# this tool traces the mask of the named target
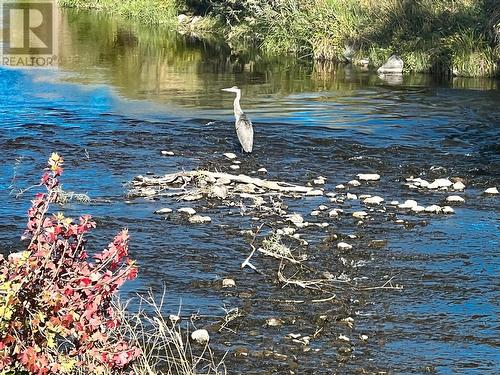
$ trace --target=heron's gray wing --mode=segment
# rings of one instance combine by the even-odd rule
[[[235,124],[236,128],[237,135],[241,145],[242,145],[244,151],[249,153],[252,152],[253,146],[253,127],[251,122],[245,114],[242,114]]]

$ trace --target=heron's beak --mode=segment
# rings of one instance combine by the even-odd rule
[[[222,91],[231,92],[233,92],[232,88],[226,88],[222,89]]]

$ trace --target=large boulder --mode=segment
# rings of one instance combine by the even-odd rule
[[[389,57],[389,58],[382,66],[378,68],[377,72],[380,74],[401,74],[403,70],[403,65],[404,65],[403,61],[400,57],[396,55],[393,55]]]

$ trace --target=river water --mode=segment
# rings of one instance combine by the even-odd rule
[[[61,208],[68,216],[89,213],[99,222],[89,241],[95,249],[103,247],[121,227],[128,227],[132,235],[131,252],[141,267],[139,278],[126,287],[124,294],[167,291],[166,315],[181,308],[182,315],[201,314],[200,326],[225,314],[223,309],[238,308],[242,316],[221,333],[209,326],[218,354],[226,352],[228,373],[387,373],[492,374],[500,372],[498,348],[499,198],[481,194],[487,187],[500,186],[500,94],[497,80],[462,79],[440,82],[424,75],[385,80],[361,69],[323,66],[290,59],[271,59],[252,54],[232,55],[228,48],[216,43],[202,42],[92,14],[63,11],[60,16],[60,67],[54,70],[0,68],[0,217],[0,250],[5,254],[19,249],[31,192],[16,197],[14,193],[35,183],[48,156],[55,150],[65,157],[64,189],[90,195],[91,204],[70,203]],[[265,166],[268,178],[306,185],[319,175],[326,177],[325,192],[333,192],[336,185],[353,179],[357,173],[380,173],[382,181],[350,189],[350,193],[382,195],[385,209],[370,211],[370,219],[360,223],[349,214],[365,207],[356,200],[338,205],[321,196],[287,200],[288,213],[301,213],[308,221],[329,223],[329,228],[304,230],[303,237],[310,245],[293,244],[295,251],[308,255],[308,267],[346,278],[351,282],[338,286],[335,298],[322,302],[292,303],[287,301],[323,299],[330,296],[277,282],[278,261],[258,255],[252,260],[265,276],[239,267],[249,253],[252,238],[239,232],[256,228],[264,217],[242,214],[241,208],[220,207],[212,202],[182,203],[173,198],[135,199],[127,196],[128,184],[136,175],[169,173],[200,168],[232,172],[223,152],[237,153],[242,173],[251,174]],[[411,214],[385,205],[392,200],[416,199],[421,205],[440,204],[451,193],[408,189],[403,182],[411,176],[428,179],[458,177],[465,181],[464,204],[456,206],[454,215]],[[235,85],[242,87],[242,106],[255,124],[255,152],[249,156],[240,156],[233,125],[232,96],[220,89]],[[193,225],[174,214],[168,218],[152,214],[161,207],[177,208],[189,205],[213,217],[211,224]],[[345,209],[342,218],[312,217],[308,214],[320,204]],[[234,277],[237,288],[220,289],[221,278]],[[291,333],[312,337],[306,346],[287,337]],[[404,289],[374,289],[390,279]],[[337,250],[336,243],[341,239],[354,246],[351,250]],[[265,325],[269,317],[283,321],[279,328]],[[161,156],[161,150],[174,151],[174,156]],[[279,218],[273,218],[272,227],[280,228]],[[353,326],[346,325],[345,318],[353,318]]]

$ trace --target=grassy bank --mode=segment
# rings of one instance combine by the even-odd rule
[[[451,74],[459,76],[494,76],[499,74],[500,48],[500,6],[496,0],[276,0],[130,0],[126,1],[108,0],[95,0],[91,2],[80,0],[61,0],[61,5],[89,9],[97,9],[150,24],[165,24],[177,27],[183,31],[202,35],[207,32],[220,34],[236,51],[256,46],[266,53],[275,55],[292,54],[302,58],[339,61],[369,59],[371,66],[378,67],[394,52],[404,59],[406,71]],[[188,14],[179,22],[176,16],[180,14]]]

